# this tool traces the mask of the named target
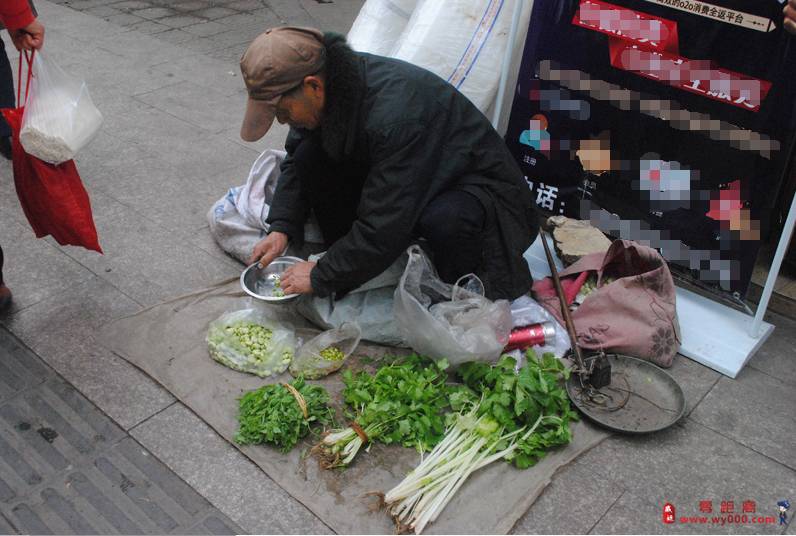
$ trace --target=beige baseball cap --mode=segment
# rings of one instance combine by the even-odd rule
[[[241,72],[249,95],[241,131],[241,138],[246,141],[255,141],[263,137],[271,127],[275,116],[276,106],[282,94],[298,86],[305,77],[316,73],[324,67],[326,52],[323,43],[323,34],[318,29],[298,27],[280,27],[270,29],[259,35],[249,46],[240,61]]]

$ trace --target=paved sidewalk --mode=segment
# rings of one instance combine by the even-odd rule
[[[0,427],[4,426],[3,409],[41,396],[60,406],[55,389],[78,391],[86,407],[98,407],[112,432],[107,443],[85,454],[68,447],[62,454],[75,469],[45,477],[60,480],[76,471],[97,485],[99,456],[118,464],[132,463],[120,445],[139,445],[164,464],[149,479],[165,482],[176,475],[209,503],[179,525],[189,529],[205,519],[217,519],[232,529],[255,533],[327,533],[330,529],[152,380],[96,343],[93,333],[108,321],[240,273],[241,266],[219,250],[210,236],[204,215],[229,187],[243,183],[252,162],[263,148],[281,146],[285,128],[274,128],[264,140],[250,145],[237,137],[246,97],[236,62],[248,42],[264,28],[284,22],[347,31],[363,0],[208,1],[204,0],[80,0],[36,3],[47,30],[45,52],[67,70],[83,77],[106,120],[101,133],[76,161],[91,198],[104,256],[33,237],[15,196],[9,163],[0,161],[0,240],[6,253],[6,278],[16,297],[11,311],[0,317],[0,322],[56,372],[33,367],[29,387],[0,407]],[[754,500],[758,516],[775,515],[777,499],[796,501],[796,368],[793,361],[796,322],[770,315],[778,330],[735,381],[681,357],[671,371],[682,384],[688,401],[688,418],[671,430],[645,438],[612,437],[561,472],[514,529],[521,533],[796,533],[796,525],[662,525],[661,506],[666,500],[678,506],[678,515],[699,515],[699,501],[711,500],[717,514],[722,501],[733,501],[737,512]],[[41,489],[13,488],[14,498],[0,486],[0,511],[6,514],[33,494],[45,501]],[[69,514],[61,509],[52,526],[63,532],[83,532],[65,522]],[[152,525],[139,526],[143,532],[161,532]],[[118,533],[115,524],[96,528]],[[57,493],[78,493],[50,485]],[[0,531],[9,530],[0,518]]]

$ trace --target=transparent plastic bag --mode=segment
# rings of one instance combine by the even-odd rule
[[[57,165],[72,159],[85,146],[89,143],[99,130],[103,119],[101,114],[92,101],[85,83],[68,75],[56,64],[50,60],[46,60],[40,52],[34,56],[30,92],[25,108],[20,135],[20,141],[26,152],[46,162]]]
[[[211,357],[220,363],[233,369],[263,377],[280,374],[286,370],[295,353],[296,341],[294,330],[265,315],[260,309],[244,309],[226,313],[210,324],[206,339]],[[245,331],[242,336],[231,332],[236,328],[248,328],[250,334],[252,325],[262,327],[270,331],[270,337],[262,349],[254,348],[252,344],[246,345]]]
[[[339,327],[323,332],[300,347],[289,368],[290,373],[294,376],[304,375],[306,379],[317,379],[328,375],[340,369],[348,357],[353,353],[361,339],[361,331],[357,323],[345,323]]]
[[[459,280],[456,285],[449,285],[440,280],[432,264],[419,246],[413,245],[407,251],[409,258],[405,271],[395,292],[394,307],[394,316],[400,332],[406,344],[419,353],[435,359],[446,359],[454,367],[468,361],[496,361],[507,342],[513,324],[509,303],[505,300],[492,301],[483,296],[483,286],[477,276],[469,275]]]

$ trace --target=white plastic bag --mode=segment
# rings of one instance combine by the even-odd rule
[[[245,185],[232,188],[212,206],[207,215],[211,234],[222,249],[235,258],[246,264],[255,246],[268,232],[269,226],[266,222],[280,173],[280,166],[286,155],[285,151],[267,149],[254,161]],[[322,236],[313,214],[305,225],[305,243],[323,243]]]
[[[361,330],[362,339],[390,346],[400,346],[404,344],[394,320],[393,305],[395,290],[406,267],[406,255],[402,254],[382,273],[341,297],[331,296],[323,298],[310,294],[301,296],[296,303],[296,311],[314,324],[326,329],[338,328],[347,322],[356,322]],[[309,261],[317,261],[323,254],[309,256]]]
[[[68,75],[51,60],[46,60],[40,52],[34,56],[30,91],[23,116],[20,134],[20,142],[27,153],[52,164],[60,164],[73,158],[99,131],[103,119],[101,114],[92,102],[85,83]]]
[[[341,327],[323,332],[301,346],[289,367],[290,373],[294,376],[302,375],[308,379],[318,379],[328,375],[340,369],[346,360],[355,350],[361,338],[361,331],[358,325],[354,323],[345,323]]]
[[[347,39],[350,46],[357,51],[385,56],[390,54],[399,38],[406,27],[419,0],[367,0],[361,9],[348,34]]]
[[[413,244],[407,251],[409,258],[405,271],[395,292],[394,305],[394,316],[400,332],[406,344],[419,353],[437,359],[446,359],[454,367],[468,361],[495,361],[507,343],[512,325],[510,306],[507,300],[490,301],[483,296],[483,288],[475,275],[467,276],[465,284],[449,285],[440,280],[432,264],[419,246]],[[480,287],[480,293],[471,290]]]
[[[211,357],[218,362],[236,370],[250,373],[263,377],[280,374],[286,370],[295,353],[296,341],[293,329],[265,315],[262,310],[250,308],[226,313],[210,324],[206,340]],[[271,331],[271,336],[264,349],[259,355],[246,347],[241,338],[230,332],[232,328],[249,324],[261,326]]]

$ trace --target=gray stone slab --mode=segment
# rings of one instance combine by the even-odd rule
[[[193,35],[200,37],[207,37],[219,34],[228,31],[228,26],[212,21],[205,21],[207,22],[202,22],[188,26],[183,27],[182,30]]]
[[[292,4],[297,4],[301,6],[302,10],[309,14],[314,20],[318,21],[324,31],[334,31],[346,35],[364,3],[364,0],[349,0],[330,2],[319,2],[316,0],[299,0],[295,2],[291,2],[288,0],[278,0],[280,1],[270,3],[277,12],[284,13],[282,9],[283,3],[293,8]]]
[[[93,16],[107,19],[108,18],[122,13],[123,12],[110,6],[104,5],[99,6],[85,10],[85,13],[89,14]]]
[[[767,321],[775,324],[775,330],[766,342],[751,359],[746,366],[758,370],[792,386],[796,386],[796,368],[793,363],[793,349],[796,345],[796,321],[774,313],[769,313],[766,317]]]
[[[178,403],[131,430],[131,434],[142,444],[243,529],[252,533],[330,533],[329,529],[308,510],[279,487],[259,469],[184,406]],[[185,456],[185,452],[191,452],[191,456]]]
[[[143,21],[129,27],[132,30],[147,35],[154,36],[159,35],[168,31],[171,29],[170,27],[159,23],[157,21],[147,20],[148,21]]]
[[[80,41],[93,43],[103,38],[123,33],[126,29],[118,25],[112,24],[87,14],[82,13],[69,8],[44,1],[37,4],[40,19],[47,22],[46,28],[48,36],[62,33]],[[48,41],[48,50],[51,45]]]
[[[796,406],[796,389],[791,385],[751,368],[747,368],[741,371],[737,379],[722,378],[691,415],[695,421],[754,450],[772,458],[796,470],[796,433],[794,433],[794,410]]]
[[[686,416],[694,410],[721,377],[721,374],[686,357],[678,354],[674,359],[672,367],[666,370],[678,383],[683,390],[686,400]]]
[[[124,435],[123,431],[114,425],[94,406],[72,388],[59,379],[52,379],[46,383],[29,390],[0,405],[0,452],[0,479],[13,493],[2,501],[9,503],[46,484],[50,477],[70,468],[73,463],[79,463],[108,447]]]
[[[140,308],[137,304],[100,279],[94,278],[64,290],[57,295],[4,319],[3,322],[42,358],[123,427],[128,428],[138,423],[172,403],[173,397],[139,370],[98,345],[92,337],[96,329],[111,319],[133,313]]]
[[[185,27],[203,22],[203,19],[189,15],[180,14],[158,19],[158,22],[172,28],[185,28]]]
[[[313,17],[302,3],[298,1],[286,0],[276,0],[269,3],[267,7],[261,9],[267,9],[275,13],[282,24],[313,27],[317,28],[323,26]]]
[[[190,34],[179,29],[168,28],[168,30],[157,34],[156,39],[177,45],[197,39],[197,36]]]
[[[193,12],[199,10],[203,10],[209,8],[212,4],[212,2],[204,0],[189,0],[176,3],[173,6],[176,11],[183,12]]]
[[[168,8],[158,7],[145,7],[147,8],[132,10],[131,13],[139,17],[149,20],[155,20],[171,16],[175,14],[174,10]]]
[[[209,59],[201,55],[189,56],[191,57],[180,58],[168,63],[159,65],[155,69],[212,90],[227,95],[241,94],[245,93],[245,85],[241,77],[239,65],[233,65],[213,59]],[[236,42],[231,42],[225,45],[229,46],[250,41],[244,37],[230,35],[231,40]],[[216,44],[212,43],[211,48],[217,48]],[[202,42],[210,43],[209,39]],[[221,36],[214,36],[215,40]]]
[[[49,380],[52,376],[52,371],[19,340],[5,329],[0,327],[0,403],[20,392]]]
[[[796,496],[796,472],[783,465],[705,427],[688,418],[671,429],[652,435],[636,437],[613,436],[582,456],[579,460],[599,475],[614,482],[628,490],[627,494],[653,497],[656,504],[659,496],[668,494],[695,509],[701,500],[732,500],[738,502],[753,500],[760,505],[771,504],[771,499]],[[645,532],[647,527],[626,529],[628,533]],[[648,495],[650,489],[658,495]],[[598,525],[596,532],[603,531]],[[657,520],[661,519],[659,510]]]
[[[783,530],[779,526],[772,507],[776,505],[776,501],[772,502],[771,495],[757,497],[757,499],[728,491],[723,496],[700,495],[697,488],[692,494],[681,489],[669,490],[651,487],[634,492],[626,491],[591,531],[596,534],[780,534]],[[675,506],[675,524],[664,524],[662,518],[664,505],[668,502]],[[721,514],[721,501],[732,501],[736,514]],[[743,501],[754,501],[756,512],[743,513]],[[711,501],[713,513],[700,512],[701,501]]]
[[[246,97],[238,93],[231,95],[216,91],[210,88],[197,85],[191,82],[182,82],[171,86],[147,93],[137,95],[136,99],[162,111],[214,133],[219,133],[229,129],[240,123],[246,103]],[[234,73],[230,77],[241,79],[240,74]]]
[[[0,245],[3,249],[5,260],[3,268],[3,276],[13,295],[12,307],[0,315],[12,314],[65,290],[75,283],[92,278],[92,273],[83,266],[66,256],[57,248],[43,240],[37,239],[27,223],[20,224],[13,221],[3,221]],[[19,204],[14,192],[12,202]]]
[[[109,22],[123,26],[131,26],[145,21],[146,20],[132,14],[123,12],[116,15],[111,16],[107,18],[108,22]]]
[[[19,534],[18,530],[4,515],[0,514],[0,534]]]
[[[618,485],[597,475],[586,466],[576,461],[559,471],[537,500],[512,529],[512,534],[587,534],[591,529],[622,494],[624,489]]]
[[[173,534],[192,534],[191,528],[206,523],[211,529],[225,527],[228,533],[240,533],[240,528],[215,508],[136,442],[128,437],[110,448],[49,478],[28,495],[4,508],[10,520],[28,533]]]
[[[152,5],[148,2],[141,0],[128,0],[124,1],[113,3],[113,7],[121,10],[128,11],[132,11],[146,8]]]
[[[214,20],[225,17],[233,15],[239,12],[236,10],[223,7],[216,6],[191,12],[195,16],[201,17],[210,20]]]

